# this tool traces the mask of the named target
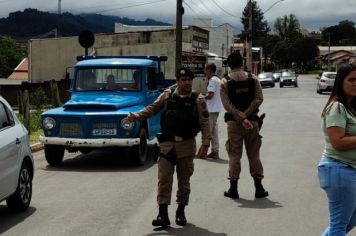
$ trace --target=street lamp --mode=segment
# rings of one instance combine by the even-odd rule
[[[249,8],[249,23],[248,32],[249,40],[247,40],[247,49],[248,47],[247,54],[247,64],[248,70],[252,72],[252,0],[248,0]],[[265,13],[277,4],[286,0],[279,0],[275,2],[271,5],[271,6],[267,8],[267,10],[262,13]],[[262,60],[261,63],[262,65]],[[261,51],[262,53],[262,50]]]
[[[248,44],[250,54],[249,55],[248,65],[251,72],[252,68],[252,50],[253,52],[252,45],[252,4],[251,0],[249,0],[250,7],[249,18],[249,31],[251,39],[249,46]],[[269,11],[273,7],[277,4],[286,0],[279,0],[275,2],[262,13],[264,14]],[[263,49],[261,46],[259,49],[260,53],[261,67],[261,73],[263,69],[263,60],[262,62],[263,52],[262,54]]]

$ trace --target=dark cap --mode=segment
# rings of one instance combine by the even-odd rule
[[[243,59],[240,53],[239,52],[235,52],[231,54],[230,54],[227,59],[227,65],[231,68],[238,68],[242,66],[243,64]]]
[[[194,77],[195,77],[193,73],[190,69],[186,68],[181,68],[177,70],[176,74],[176,78],[179,79],[181,77],[186,76],[184,77],[189,77],[194,79]]]

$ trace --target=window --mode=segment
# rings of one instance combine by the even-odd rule
[[[8,118],[7,110],[4,104],[0,102],[0,129],[1,129],[5,128],[11,125],[10,120]]]
[[[104,90],[108,89],[108,82],[111,84],[110,87],[120,91],[121,90],[135,91],[140,90],[141,86],[141,78],[142,70],[139,68],[109,68],[81,68],[77,71],[76,76],[76,82],[75,89],[80,91],[93,90]],[[107,79],[111,77],[113,80],[109,81]]]

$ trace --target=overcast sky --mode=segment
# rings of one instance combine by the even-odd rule
[[[351,21],[356,22],[356,0],[258,0],[257,3],[272,29],[275,18],[291,14],[296,15],[302,28],[306,28],[312,31],[317,31],[322,27],[326,27],[337,24],[341,21],[346,19]],[[131,18],[137,20],[143,20],[150,18],[172,24],[175,22],[176,0],[73,0],[61,0],[62,12],[70,12],[74,14],[81,13],[97,13],[107,15],[112,15]],[[215,26],[225,23],[229,23],[235,27],[238,33],[241,29],[240,18],[243,10],[248,0],[183,0],[183,5],[185,9],[185,13],[183,16],[183,25],[187,25],[191,24],[193,18],[212,18]],[[12,12],[17,11],[21,11],[26,8],[36,8],[42,11],[54,12],[58,11],[58,0],[0,0],[0,17],[6,17]]]

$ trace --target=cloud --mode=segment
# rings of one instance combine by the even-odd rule
[[[316,0],[312,1],[308,0],[258,0],[257,3],[262,11],[269,9],[264,16],[271,26],[276,18],[286,15],[293,14],[297,17],[300,23],[301,27],[316,30],[320,28],[338,24],[342,20],[346,19],[356,22],[356,15],[353,13],[356,8],[356,0],[344,0],[340,1],[332,0]],[[70,12],[75,14],[84,13],[96,13],[108,15],[114,15],[122,17],[127,17],[138,20],[142,20],[149,18],[173,24],[175,23],[176,0],[122,0],[118,1],[104,0],[61,0],[62,12]],[[219,25],[223,23],[228,23],[241,30],[240,18],[248,0],[183,0],[185,11],[183,17],[183,24],[187,25],[191,23],[193,17],[204,18],[212,18],[215,25]],[[58,8],[58,1],[38,0],[0,0],[0,17],[7,17],[10,12],[21,11],[26,8],[36,8],[42,11],[57,12]]]

